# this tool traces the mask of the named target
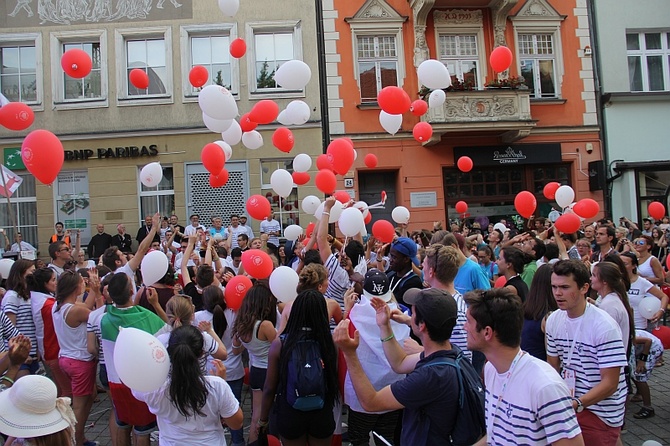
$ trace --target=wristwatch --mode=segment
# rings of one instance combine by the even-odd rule
[[[575,400],[577,404],[577,408],[575,409],[576,413],[580,413],[584,410],[584,406],[582,402],[579,398],[573,398],[574,402]]]

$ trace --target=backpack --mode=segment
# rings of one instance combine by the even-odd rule
[[[459,391],[458,408],[453,430],[451,434],[451,442],[452,446],[472,445],[486,433],[485,406],[485,390],[480,378],[469,360],[463,354],[459,349],[456,357],[440,357],[422,366],[448,365],[455,368],[458,376]]]
[[[295,344],[288,361],[286,374],[287,378],[285,395],[287,401],[294,409],[302,411],[311,411],[324,408],[326,389],[324,369],[324,363],[322,359],[319,344],[313,339],[302,339]],[[282,341],[286,340],[283,335]]]

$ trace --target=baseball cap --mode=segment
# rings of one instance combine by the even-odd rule
[[[410,258],[410,259],[414,265],[419,266],[419,261],[417,257],[417,246],[414,241],[407,237],[399,237],[392,243],[391,248],[404,255]]]
[[[404,294],[403,299],[405,303],[412,305],[420,312],[423,319],[430,325],[435,327],[439,327],[446,323],[455,324],[458,310],[455,299],[446,291],[434,288],[421,289],[415,288],[410,288]]]
[[[380,298],[386,302],[388,302],[391,298],[392,294],[390,290],[390,284],[387,275],[383,272],[377,269],[371,269],[366,273],[363,288],[363,294],[369,299],[376,297]]]

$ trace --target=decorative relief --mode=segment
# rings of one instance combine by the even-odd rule
[[[362,12],[359,17],[368,18],[392,18],[391,14],[377,1],[374,1],[368,5],[367,9]]]
[[[452,98],[448,98],[445,104],[445,114],[447,118],[460,118],[464,120],[493,120],[506,119],[519,116],[517,101],[509,97],[500,97],[496,95],[489,98],[472,98],[467,96]]]
[[[538,1],[533,1],[527,6],[523,12],[523,16],[550,16],[554,15],[542,4]]]
[[[426,26],[422,25],[415,25],[414,29],[415,33],[414,63],[415,67],[419,68],[418,67],[421,63],[429,58],[429,50],[427,45],[425,36]]]
[[[455,9],[451,10],[437,10],[433,13],[435,24],[456,24],[460,25],[463,24],[482,25],[483,21],[483,14],[481,10],[472,10]]]

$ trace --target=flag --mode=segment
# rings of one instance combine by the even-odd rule
[[[4,148],[4,162],[5,166],[9,169],[20,170],[25,170],[26,168],[23,162],[21,155],[21,148],[20,147],[16,148]]]
[[[0,195],[9,198],[18,188],[22,184],[23,178],[5,167],[4,165],[1,165],[1,169],[3,178],[0,182]]]

